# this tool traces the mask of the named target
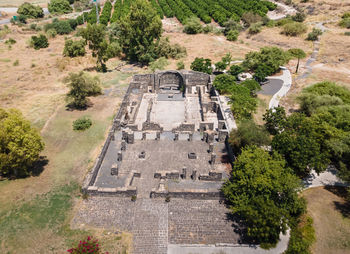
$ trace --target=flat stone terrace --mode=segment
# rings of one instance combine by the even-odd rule
[[[229,210],[217,200],[195,200],[173,199],[168,203],[161,199],[148,199],[141,198],[134,202],[127,198],[103,197],[92,197],[83,202],[75,216],[72,223],[74,227],[81,227],[88,226],[99,227],[117,231],[127,231],[133,233],[133,254],[166,254],[168,244],[216,244],[220,243],[233,244],[238,243],[239,239],[239,235],[234,232],[234,228],[231,221],[227,219],[227,214]]]

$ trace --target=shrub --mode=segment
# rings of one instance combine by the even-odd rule
[[[51,14],[66,14],[72,12],[73,10],[68,1],[66,0],[51,0],[49,4],[48,5],[48,9]]]
[[[48,40],[46,36],[41,34],[41,35],[37,37],[38,36],[32,36],[31,39],[31,45],[35,48],[33,49],[39,50],[41,48],[47,48],[49,45]]]
[[[73,7],[74,5],[74,10],[78,12],[79,12],[90,9],[92,8],[92,4],[90,4],[90,0],[77,0],[76,2],[75,0]]]
[[[16,60],[13,64],[13,66],[18,66],[19,64],[19,60]]]
[[[63,54],[65,56],[72,57],[83,56],[87,53],[86,52],[85,48],[86,44],[85,40],[81,39],[83,40],[76,41],[70,40],[66,40],[65,43]]]
[[[201,33],[203,29],[199,19],[195,17],[190,17],[192,18],[187,19],[184,27],[183,32],[189,34],[196,34]]]
[[[344,35],[349,36],[350,36],[350,32],[345,32]]]
[[[292,22],[284,25],[283,28],[282,33],[288,36],[297,36],[302,34],[306,32],[307,30],[307,26],[302,23],[296,22]]]
[[[306,14],[302,12],[297,12],[293,17],[292,15],[292,20],[298,22],[304,22],[306,18]]]
[[[42,8],[40,6],[36,6],[29,3],[25,2],[18,8],[17,13],[21,15],[23,15],[29,18],[40,18],[44,17],[44,13]]]
[[[342,15],[342,19],[350,18],[350,12],[347,12]]]
[[[207,34],[213,32],[214,29],[212,25],[207,25],[203,27],[203,33]]]
[[[10,22],[15,25],[20,25],[20,26],[24,24],[27,24],[27,17],[24,15],[19,15],[18,17],[17,15],[17,20],[16,20],[13,18],[11,18]]]
[[[73,130],[80,131],[86,130],[87,129],[91,127],[92,126],[92,122],[91,119],[85,116],[83,117],[82,117],[78,119],[73,122]]]
[[[346,28],[350,28],[350,18],[345,18],[341,20],[339,24],[340,26]]]
[[[77,19],[69,19],[68,22],[70,26],[72,29],[73,30],[75,30],[78,25],[77,21],[75,20]]]
[[[179,61],[178,63],[177,61],[177,70],[181,70],[185,69],[185,65],[183,61]]]
[[[244,71],[242,67],[239,65],[233,65],[231,66],[229,71],[230,75],[237,77],[238,75]]]
[[[165,66],[166,66],[170,63],[168,61],[165,57],[161,57],[155,61],[150,63],[150,69],[154,72],[156,70],[164,70]]]
[[[187,54],[186,48],[178,44],[171,45],[168,37],[161,37],[161,38],[156,46],[155,52],[157,56],[158,57],[162,57],[178,59],[186,56]]]
[[[239,85],[241,85],[249,89],[250,91],[252,96],[256,96],[256,93],[261,90],[261,86],[260,85],[257,81],[253,80],[246,80]]]
[[[57,20],[52,23],[53,27],[59,35],[67,34],[71,33],[73,30],[69,22],[69,21],[64,20],[60,21]]]
[[[261,22],[262,21],[262,17],[259,15],[255,13],[251,12],[248,12],[244,13],[241,19],[242,19],[242,21],[246,24],[244,25],[248,27],[255,23]]]
[[[195,58],[195,59],[191,64],[190,69],[191,67],[191,70],[205,73],[210,74],[212,74],[212,64],[210,59],[199,58]]]
[[[48,30],[47,29],[46,33],[49,39],[50,38],[55,38],[57,34],[56,30],[52,28]]]
[[[136,195],[132,195],[134,196],[131,196],[131,201],[135,202],[137,200],[137,196]]]
[[[14,38],[10,38],[4,42],[6,43],[4,44],[11,45],[12,45],[16,43],[16,40],[12,39]]]
[[[69,253],[74,254],[90,253],[95,254],[99,254],[101,253],[100,246],[98,243],[98,240],[92,240],[92,237],[88,236],[86,240],[80,241],[80,242],[77,247],[67,250]]]
[[[259,23],[255,23],[250,26],[248,32],[250,34],[256,34],[261,32],[262,28],[262,24],[260,21]]]
[[[226,22],[225,21],[224,28],[225,26],[224,30],[224,34],[227,35],[230,31],[235,30],[233,31],[238,31],[238,32],[242,30],[242,28],[241,24],[234,20],[231,19]]]
[[[227,40],[232,41],[236,41],[238,38],[239,32],[236,30],[230,30],[227,34],[226,36]]]
[[[318,38],[321,34],[322,36],[322,30],[315,28],[313,28],[312,32],[309,33],[306,39],[306,40],[313,41],[319,40],[318,39]]]

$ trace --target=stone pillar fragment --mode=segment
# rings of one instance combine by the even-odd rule
[[[186,179],[187,177],[187,168],[185,167],[183,167],[182,172],[182,176],[181,174],[182,179]]]
[[[126,149],[126,141],[124,140],[122,140],[121,145],[121,151],[125,151]]]
[[[147,136],[146,132],[142,132],[142,140],[146,140],[146,134]]]
[[[207,135],[207,139],[206,142],[208,143],[212,143],[214,140],[214,133],[211,133]]]
[[[160,135],[161,133],[160,132],[156,132],[156,140],[160,141],[158,140],[160,140]]]
[[[122,151],[118,152],[117,157],[117,161],[122,161],[122,152],[120,152]]]
[[[175,136],[174,141],[180,140],[179,139],[179,133],[175,133]]]
[[[193,170],[191,177],[194,182],[197,178],[197,171],[195,170]]]
[[[113,164],[111,168],[111,175],[116,175],[117,177],[118,173],[118,165],[117,164]]]
[[[210,161],[211,165],[214,165],[215,163],[216,158],[216,154],[215,153],[211,153],[211,160]]]
[[[214,145],[215,144],[211,143],[209,145],[209,153],[212,153],[214,149]]]
[[[134,133],[132,132],[130,133],[128,133],[127,136],[127,143],[129,144],[133,144],[134,142]]]
[[[192,141],[193,139],[193,133],[189,133],[189,136],[188,141]]]

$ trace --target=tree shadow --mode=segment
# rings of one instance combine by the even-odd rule
[[[350,203],[347,199],[349,194],[348,195],[347,189],[346,187],[338,186],[325,186],[325,189],[331,192],[337,196],[343,198],[344,200],[344,202],[334,201],[333,202],[336,209],[337,210],[345,217],[348,218],[350,218]]]
[[[38,161],[34,163],[31,169],[29,169],[29,172],[31,176],[40,176],[40,174],[44,171],[45,167],[48,163],[49,161],[46,156],[40,156]]]
[[[90,101],[92,100],[87,99],[87,103],[85,107],[78,107],[74,106],[74,103],[68,103],[66,106],[66,111],[76,111],[74,110],[80,111],[84,111],[91,107],[93,107],[94,104]]]

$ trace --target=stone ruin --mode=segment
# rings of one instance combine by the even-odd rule
[[[213,199],[220,198],[219,190],[223,182],[228,176],[232,159],[232,153],[227,141],[229,133],[234,125],[228,104],[223,102],[222,98],[212,86],[213,76],[202,73],[190,71],[162,71],[151,74],[135,75],[125,95],[119,111],[115,118],[107,139],[93,169],[87,177],[83,190],[90,195],[133,196],[138,196],[146,198],[174,197]]]

